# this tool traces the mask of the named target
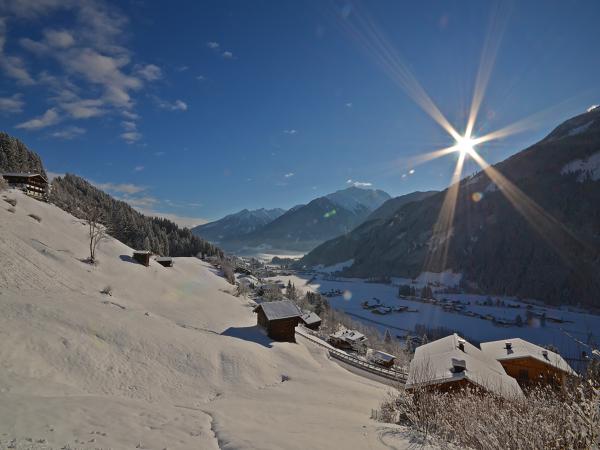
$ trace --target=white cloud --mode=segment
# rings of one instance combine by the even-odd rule
[[[143,78],[148,81],[154,81],[162,78],[162,72],[161,68],[153,64],[149,64],[138,68],[136,72]]]
[[[352,108],[353,107],[353,103],[351,102],[349,102],[344,105],[348,108]]]
[[[103,107],[104,103],[102,100],[96,99],[81,99],[77,98],[72,101],[59,101],[58,103],[62,109],[64,109],[73,119],[86,119],[103,115],[107,113],[107,110]]]
[[[197,77],[196,75],[196,79],[200,81],[205,81],[206,79],[206,77],[202,75],[198,75]]]
[[[44,31],[45,41],[51,46],[57,48],[67,48],[72,46],[75,44],[75,40],[72,34],[65,30],[55,30],[49,29]]]
[[[293,129],[285,129],[287,130],[283,130],[283,133],[291,135],[297,134],[298,132],[297,130]]]
[[[178,66],[175,70],[178,72],[183,72],[188,70],[189,68],[189,66],[185,65],[181,65],[183,66]]]
[[[173,102],[166,101],[157,97],[153,97],[155,101],[160,108],[165,109],[172,111],[185,111],[188,109],[188,105],[183,101],[178,99]]]
[[[35,130],[47,127],[58,123],[61,119],[55,107],[50,109],[49,109],[41,116],[19,124],[14,127],[17,128],[29,130]]]
[[[146,168],[142,165],[139,165],[134,167],[134,171],[137,172],[143,171]]]
[[[224,51],[222,54],[223,58],[228,59],[232,59],[233,57],[233,53],[229,51]]]
[[[135,207],[141,213],[148,216],[165,218],[173,222],[182,227],[192,228],[209,222],[205,218],[183,216],[171,213],[166,213],[157,211],[152,209],[140,207]]]
[[[219,42],[211,41],[206,43],[207,47],[213,49],[218,49],[220,46]]]
[[[13,114],[22,112],[25,103],[22,99],[22,94],[17,93],[9,97],[0,97],[0,113],[9,113]]]
[[[55,178],[59,177],[63,177],[65,174],[66,173],[62,173],[50,171],[47,170],[46,173],[48,177],[48,180],[51,181]]]
[[[147,187],[137,185],[129,183],[110,183],[112,182],[104,183],[99,183],[89,180],[93,185],[102,190],[130,195],[136,194],[147,190]]]
[[[83,135],[86,131],[85,129],[80,127],[74,126],[69,126],[65,128],[51,133],[51,137],[57,138],[59,139],[70,140]]]
[[[129,121],[122,121],[121,123],[123,127],[126,131],[133,131],[137,130],[137,125],[135,122]]]
[[[130,132],[125,132],[120,135],[128,144],[132,144],[140,140],[142,137],[141,133],[140,133],[136,131],[128,131]]]
[[[295,174],[292,172],[284,174],[285,179],[286,178],[290,178],[294,176]]]
[[[370,182],[363,182],[357,181],[350,179],[348,179],[346,183],[349,184],[350,184],[355,187],[371,187],[373,184]]]

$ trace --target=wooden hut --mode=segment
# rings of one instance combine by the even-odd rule
[[[295,342],[295,328],[298,324],[302,313],[298,307],[292,302],[287,299],[282,301],[265,302],[260,304],[253,310],[257,315],[257,324],[266,330],[269,337],[278,341]]]
[[[375,363],[383,367],[389,368],[394,366],[395,360],[395,356],[382,351],[373,351],[370,356],[370,360]]]
[[[508,376],[500,363],[456,334],[454,334],[418,347],[410,364],[409,371],[405,388],[410,391],[419,388],[435,389],[446,392],[467,387],[473,387],[487,391],[506,398],[522,397],[523,393],[519,385],[514,378]]]
[[[133,254],[133,259],[145,266],[149,266],[150,262],[150,260],[151,252],[147,250],[143,250],[139,251],[134,251]]]
[[[508,339],[483,343],[479,346],[483,352],[501,363],[507,374],[514,378],[523,386],[540,383],[558,385],[563,385],[568,376],[576,376],[575,372],[559,354],[519,338]]]
[[[42,175],[38,173],[5,173],[1,175],[7,182],[12,187],[23,190],[29,196],[45,201],[48,197],[48,180]]]
[[[301,323],[306,327],[310,329],[316,330],[320,327],[321,323],[321,319],[316,313],[309,311],[304,311],[300,319]]]
[[[170,257],[157,257],[155,260],[161,265],[165,267],[173,267],[173,259]]]
[[[338,348],[343,349],[351,350],[360,351],[366,350],[366,347],[368,340],[366,336],[356,330],[342,329],[330,335],[328,340],[330,344]]]

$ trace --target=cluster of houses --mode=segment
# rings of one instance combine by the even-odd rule
[[[410,364],[407,382],[405,387],[409,390],[424,387],[447,391],[470,386],[508,398],[523,395],[522,387],[541,383],[560,386],[571,376],[576,376],[576,373],[560,355],[547,349],[518,338],[482,343],[479,348],[471,344],[456,334],[454,334],[418,347]]]
[[[40,200],[47,201],[49,192],[49,184],[47,178],[38,173],[30,173],[20,172],[18,173],[4,173],[0,176],[7,182],[10,187],[22,190],[25,193],[30,196]]]

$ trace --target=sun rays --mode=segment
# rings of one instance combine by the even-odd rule
[[[455,143],[449,146],[417,155],[404,161],[412,167],[452,154],[459,153],[452,177],[433,228],[423,270],[440,272],[448,269],[448,258],[458,200],[461,193],[461,179],[465,162],[468,157],[475,162],[537,233],[550,243],[560,256],[568,262],[572,257],[564,251],[564,239],[576,239],[568,229],[529,197],[481,156],[477,148],[495,141],[533,128],[550,110],[545,110],[501,128],[475,137],[474,133],[487,88],[489,83],[509,16],[508,2],[497,2],[492,7],[486,36],[483,42],[481,56],[469,109],[462,136],[444,115],[388,40],[372,18],[358,3],[352,3],[350,7],[345,8],[338,23],[405,93],[443,129]]]

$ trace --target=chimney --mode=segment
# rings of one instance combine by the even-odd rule
[[[505,344],[505,347],[507,351],[511,351],[512,349],[512,343],[507,341]]]
[[[462,351],[463,351],[464,353],[465,349],[464,345],[466,341],[464,339],[460,338],[458,338],[458,348]]]
[[[542,352],[542,356],[543,355],[545,359],[548,359],[548,352],[547,350],[543,350]]]
[[[450,370],[454,373],[461,373],[465,371],[466,369],[466,361],[461,359],[452,358],[452,370]]]

